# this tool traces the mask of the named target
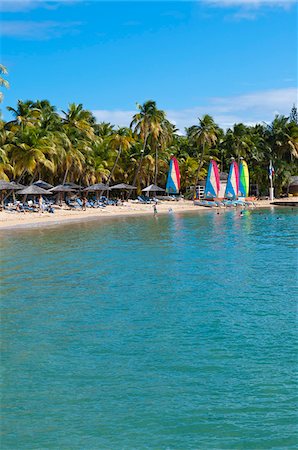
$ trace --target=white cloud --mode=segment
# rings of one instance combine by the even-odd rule
[[[129,126],[131,122],[132,118],[132,116],[137,112],[132,110],[131,111],[127,110],[93,110],[92,112],[96,118],[98,122],[109,122],[112,124],[120,126]]]
[[[249,7],[258,8],[263,6],[278,7],[286,8],[292,5],[296,4],[297,0],[201,0],[201,3],[205,3],[205,4],[213,6],[226,7],[240,6],[241,7]]]
[[[71,5],[77,3],[84,3],[86,0],[0,0],[0,12],[10,12],[27,11],[36,8],[55,8],[66,4]],[[235,6],[247,8],[259,8],[263,6],[288,8],[288,7],[297,3],[297,0],[197,0],[199,3],[219,7],[235,7]],[[115,0],[87,0],[87,4],[99,1],[103,2],[107,1],[111,2]],[[131,0],[137,2],[147,0]],[[161,1],[159,0],[151,0],[151,2]],[[123,2],[128,0],[119,0]],[[161,0],[166,2],[170,0]],[[186,0],[179,0],[184,1]]]
[[[170,109],[166,110],[168,119],[178,127],[182,133],[185,127],[198,123],[198,118],[205,114],[210,114],[221,127],[226,128],[233,126],[234,123],[242,122],[248,125],[263,122],[271,122],[276,114],[281,114],[288,115],[294,102],[297,104],[298,96],[298,92],[297,88],[287,88],[256,92],[238,96],[211,98],[207,104],[185,109]],[[98,121],[103,121],[122,126],[129,126],[132,116],[137,112],[130,110],[95,110],[93,112]]]
[[[76,33],[81,22],[64,22],[46,21],[42,22],[26,21],[2,21],[0,24],[0,36],[15,37],[19,38],[32,39],[49,39],[53,38],[58,37],[66,33]]]
[[[50,9],[55,8],[62,4],[68,4],[70,5],[74,3],[84,1],[82,0],[0,0],[0,12],[17,12],[28,11],[37,8],[45,8]]]

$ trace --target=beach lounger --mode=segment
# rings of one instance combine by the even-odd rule
[[[151,200],[147,197],[148,198],[144,198],[144,196],[138,196],[137,198],[140,203],[146,204],[151,203]]]

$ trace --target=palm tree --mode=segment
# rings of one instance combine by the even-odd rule
[[[83,109],[83,105],[79,104],[71,103],[69,106],[68,111],[61,111],[65,116],[63,120],[66,127],[71,127],[82,135],[83,135],[91,139],[94,137],[94,131],[93,126],[95,123],[95,119],[91,112]]]
[[[13,168],[11,164],[10,163],[9,155],[8,154],[10,138],[10,132],[6,130],[5,129],[4,125],[4,121],[0,120],[0,179],[9,181],[9,178],[7,174],[8,173],[12,174],[13,172]]]
[[[276,179],[275,186],[279,192],[280,192],[285,185],[287,185],[289,177],[296,174],[295,172],[298,170],[298,166],[297,162],[298,158],[298,126],[293,121],[289,121],[289,118],[282,115],[277,115],[271,124],[267,126],[265,135],[270,151],[270,158],[273,159],[276,172]]]
[[[1,87],[5,87],[7,90],[9,87],[9,82],[2,77],[4,76],[0,76],[0,85]],[[7,75],[8,73],[7,69],[4,65],[0,64],[0,74]],[[0,104],[3,100],[3,93],[0,92]]]
[[[199,179],[200,173],[204,163],[204,158],[206,155],[206,150],[209,149],[216,144],[219,130],[213,119],[210,115],[205,115],[200,119],[199,117],[199,125],[195,125],[191,127],[188,131],[189,138],[192,144],[201,149],[197,171],[195,182],[195,187],[197,184]]]
[[[7,110],[11,112],[15,119],[9,122],[8,122],[7,126],[15,126],[13,125],[19,126],[23,129],[26,127],[34,127],[36,124],[40,115],[40,111],[35,106],[34,108],[33,103],[30,99],[24,102],[22,100],[18,100],[17,108],[12,108],[14,107],[7,106]]]
[[[58,131],[62,129],[62,120],[58,113],[56,112],[56,108],[47,100],[39,100],[33,103],[32,102],[32,107],[36,109],[39,114],[37,119],[39,127],[45,130],[50,131]]]
[[[167,128],[169,123],[166,119],[166,116],[164,111],[157,109],[155,101],[149,100],[142,105],[138,104],[137,105],[139,112],[134,115],[130,126],[143,142],[139,163],[134,176],[133,185],[136,184],[142,165],[144,154],[148,144],[155,150],[155,159],[156,163],[155,168],[155,180],[157,176],[158,152],[158,145],[161,145],[162,140],[161,139]]]
[[[82,174],[86,155],[92,153],[92,141],[96,138],[94,133],[93,124],[95,123],[95,119],[90,111],[84,110],[82,104],[75,104],[73,103],[69,105],[68,111],[62,111],[65,117],[63,119],[63,131],[66,137],[65,141],[68,145],[63,149],[65,150],[63,159],[65,172],[64,171],[63,183],[66,182],[68,174],[71,168],[79,177]]]
[[[117,151],[117,155],[107,181],[108,186],[110,182],[113,177],[115,169],[117,166],[119,159],[121,155],[122,151],[127,151],[131,146],[134,141],[134,140],[131,129],[125,127],[121,127],[123,128],[119,128],[114,134],[113,133],[110,139],[110,144],[111,148]]]
[[[114,126],[107,122],[101,122],[98,124],[96,124],[93,126],[95,134],[103,140],[110,137],[113,134],[114,130]]]
[[[8,146],[11,164],[13,164],[15,175],[22,177],[27,174],[32,176],[30,181],[33,182],[37,174],[40,174],[44,168],[54,173],[55,167],[53,160],[53,155],[55,154],[56,148],[54,143],[50,136],[43,135],[38,129],[28,127],[23,130],[21,135],[17,134],[13,137],[12,141]]]

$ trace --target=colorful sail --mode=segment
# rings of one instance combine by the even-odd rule
[[[241,160],[239,167],[239,195],[244,197],[248,197],[249,193],[249,173],[247,163],[243,160]]]
[[[173,156],[170,161],[170,165],[168,175],[166,187],[166,192],[170,194],[178,194],[180,189],[180,174],[179,165],[177,159]]]
[[[239,170],[238,165],[234,160],[231,164],[225,192],[225,197],[227,198],[234,199],[238,198],[239,186]]]
[[[218,168],[217,164],[214,160],[210,160],[209,168],[206,182],[205,193],[205,198],[214,198],[218,197],[219,192],[220,188],[220,180]]]

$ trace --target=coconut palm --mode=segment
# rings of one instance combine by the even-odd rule
[[[134,138],[131,129],[124,127],[117,129],[116,132],[112,134],[109,143],[110,141],[110,147],[117,152],[117,155],[114,163],[108,178],[107,180],[107,184],[108,186],[113,176],[116,168],[120,158],[122,151],[127,151],[131,146],[134,141]]]
[[[9,87],[9,82],[1,75],[7,75],[8,73],[7,69],[4,65],[0,64],[0,87],[5,87],[7,90]],[[0,104],[3,100],[3,98],[4,96],[2,92],[0,92]]]
[[[189,138],[192,144],[196,146],[198,150],[200,150],[199,156],[199,160],[197,172],[195,180],[195,187],[197,184],[199,179],[200,173],[204,163],[204,159],[206,155],[207,149],[209,150],[216,144],[218,136],[219,130],[213,119],[210,115],[205,115],[200,119],[199,117],[199,125],[195,125],[191,127],[188,131]]]
[[[66,128],[71,128],[77,131],[82,137],[82,135],[90,139],[94,138],[94,131],[93,126],[95,123],[95,119],[91,112],[83,109],[83,105],[79,104],[71,103],[67,111],[62,111],[65,117],[64,116],[63,122]]]
[[[67,111],[62,111],[65,117],[61,120],[63,124],[62,129],[65,136],[65,143],[67,144],[64,148],[62,163],[64,170],[63,184],[66,182],[68,175],[71,170],[75,176],[80,176],[83,172],[86,156],[92,152],[92,141],[96,138],[94,133],[93,124],[95,123],[95,119],[90,111],[84,110],[82,104],[75,105],[77,104],[71,103]]]
[[[139,173],[141,169],[144,156],[148,144],[155,152],[155,179],[157,176],[158,152],[159,147],[165,138],[166,132],[168,133],[169,127],[169,123],[166,118],[165,112],[161,110],[157,109],[156,102],[151,100],[149,100],[142,105],[138,104],[137,105],[139,112],[134,115],[130,126],[143,142],[143,148],[142,148],[138,166],[134,176],[133,185],[135,185],[137,181]]]
[[[6,124],[11,127],[15,125],[19,126],[23,129],[26,127],[34,127],[37,123],[39,117],[41,112],[37,108],[33,106],[33,102],[30,100],[23,102],[22,100],[18,100],[17,109],[7,105],[7,110],[11,112],[15,119],[11,121]]]
[[[46,169],[51,172],[54,172],[55,166],[52,159],[56,149],[55,144],[50,136],[43,135],[40,131],[34,128],[27,127],[23,131],[21,135],[15,135],[8,147],[9,151],[10,160],[14,168],[15,175],[21,177],[27,175],[31,175],[32,177],[30,181],[33,182],[36,176],[40,176],[43,169]]]

